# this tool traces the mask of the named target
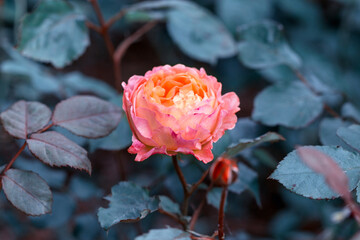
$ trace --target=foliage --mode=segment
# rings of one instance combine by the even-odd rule
[[[278,239],[351,239],[359,230],[360,214],[354,199],[360,200],[360,80],[360,1],[328,0],[321,1],[299,0],[156,0],[152,1],[42,0],[14,1],[0,1],[0,175],[3,195],[0,199],[0,239],[39,239],[39,234],[46,234],[45,239],[220,239],[225,232],[226,239],[259,239],[263,237]],[[212,151],[215,157],[230,157],[238,162],[238,177],[232,185],[217,188],[208,177],[210,164],[200,163],[190,155],[177,156],[182,160],[156,155],[141,163],[136,163],[126,149],[132,142],[132,132],[123,110],[121,82],[133,75],[142,75],[153,66],[178,63],[203,69],[223,84],[223,92],[234,91],[241,99],[241,108],[236,126],[215,143]],[[231,230],[215,227],[224,223],[222,215]],[[345,200],[319,201],[339,197]]]

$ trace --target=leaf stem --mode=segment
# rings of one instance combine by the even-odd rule
[[[50,128],[54,126],[54,123],[52,123],[48,125],[39,131],[38,133],[40,133],[44,132]]]
[[[204,181],[207,176],[209,172],[210,168],[208,168],[203,174],[199,180],[194,184],[192,186],[189,191],[190,196],[194,191],[196,191],[196,190],[200,184]]]
[[[186,230],[187,228],[186,222],[182,220],[179,216],[176,215],[166,211],[160,208],[159,209],[158,211],[163,214],[170,217],[171,218],[178,222],[178,223],[182,225],[183,229]]]
[[[113,55],[114,66],[115,76],[115,86],[118,91],[121,89],[121,85],[122,81],[121,76],[121,61],[128,48],[136,41],[155,26],[158,22],[159,21],[150,21],[144,25],[139,29],[138,30],[128,37],[118,45]]]
[[[225,187],[224,187],[222,191],[220,204],[219,209],[219,215],[218,232],[218,236],[219,240],[223,240],[225,239],[224,230],[224,219],[225,215],[224,213],[225,203],[227,196],[228,190],[227,186]]]
[[[15,155],[10,161],[4,169],[1,174],[2,175],[11,167],[17,158],[22,152],[25,148],[27,144],[26,141],[25,141],[21,148],[19,150]]]

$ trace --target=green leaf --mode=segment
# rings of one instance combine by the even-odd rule
[[[114,186],[111,191],[111,195],[104,198],[110,202],[108,208],[99,208],[98,213],[98,218],[101,225],[103,229],[108,229],[115,224],[122,222],[135,222],[140,220],[147,216],[150,213],[158,209],[159,202],[155,197],[150,197],[148,191],[132,183],[128,182],[121,182]]]
[[[34,102],[18,101],[12,105],[9,109],[5,111],[0,114],[0,118],[3,126],[8,133],[13,136],[22,139],[27,139],[28,135],[41,129],[46,126],[49,121],[51,117],[51,110],[47,106],[43,104],[38,102]]]
[[[186,1],[185,4],[170,9],[167,14],[167,29],[171,37],[181,50],[190,57],[200,61],[206,62],[211,64],[215,64],[219,58],[226,58],[235,55],[237,51],[235,43],[231,35],[223,24],[212,14],[199,6]],[[182,1],[173,1],[177,3]]]
[[[56,105],[52,119],[54,125],[60,126],[65,128],[77,135],[89,138],[97,138],[105,136],[111,133],[119,124],[121,117],[121,109],[115,105],[93,96],[76,96],[65,100]]]
[[[83,54],[86,48],[89,44],[88,30],[85,24],[85,17],[75,11],[73,7],[68,2],[60,0],[47,0],[41,2],[34,12],[24,17],[22,22],[20,39],[18,48],[22,54],[39,61],[52,63],[56,68],[61,68],[69,64]]]
[[[9,201],[17,208],[25,213],[29,215],[40,215],[48,213],[51,211],[52,199],[52,195],[49,187],[45,181],[37,174],[29,171],[25,171],[14,169],[9,169],[2,178],[2,186],[5,194]]]
[[[180,208],[178,204],[174,202],[169,198],[166,196],[159,196],[160,204],[159,203],[159,208],[167,212],[179,215],[181,215]]]
[[[304,127],[311,123],[314,119],[320,115],[323,109],[321,98],[313,94],[305,85],[300,82],[290,82],[292,83],[274,85],[266,88],[256,96],[252,117],[255,121],[259,121],[264,124],[269,126],[282,125],[287,127],[298,128]]]
[[[279,164],[277,168],[270,177],[277,180],[281,183],[288,189],[303,196],[316,199],[330,199],[340,196],[332,191],[325,181],[324,177],[315,172],[305,165],[294,150],[285,157]],[[357,185],[360,179],[360,155],[347,151],[340,147],[320,146],[312,146],[312,147],[329,156],[339,165],[346,174],[349,180],[349,190],[352,191]]]
[[[259,190],[258,179],[258,175],[255,171],[244,164],[240,162],[241,163],[238,163],[239,172],[238,173],[238,177],[234,183],[229,186],[229,191],[233,192],[237,194],[240,194],[246,190],[250,190],[251,192],[254,196],[258,205],[261,206],[260,194]]]
[[[239,60],[246,66],[250,68],[258,69],[276,66],[278,65],[285,64],[297,69],[301,66],[301,59],[292,49],[288,44],[283,33],[283,26],[275,22],[265,20],[263,21],[241,25],[238,30],[239,43],[238,41]]]
[[[32,134],[30,138],[27,141],[28,146],[31,153],[45,163],[51,166],[68,166],[72,167],[76,169],[86,170],[91,175],[91,163],[87,156],[87,151],[61,134],[54,131],[47,131],[47,132],[36,134]]]
[[[350,122],[344,121],[338,118],[325,118],[321,121],[319,129],[319,135],[320,141],[323,145],[334,146],[340,146],[347,150],[350,149],[347,144],[345,144],[343,140],[336,135],[337,130],[341,127],[346,127],[350,125]]]
[[[239,143],[230,145],[224,154],[230,157],[237,155],[238,153],[247,148],[249,148],[262,143],[269,142],[274,142],[282,140],[285,140],[282,136],[274,132],[269,132],[267,133],[254,139],[241,139]]]
[[[348,127],[340,127],[336,132],[338,136],[342,139],[350,146],[360,152],[360,125],[358,125],[354,124]]]
[[[158,239],[165,240],[175,240],[173,239],[180,240],[191,240],[190,234],[179,229],[173,228],[167,228],[165,229],[153,229],[149,231],[151,232],[142,235],[135,238],[135,240],[160,240]]]

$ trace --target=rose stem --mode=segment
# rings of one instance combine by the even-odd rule
[[[115,88],[120,92],[122,79],[121,78],[121,61],[128,48],[136,41],[155,26],[158,22],[159,21],[150,21],[144,25],[139,29],[138,30],[128,37],[118,45],[113,55],[114,66],[115,76]]]
[[[202,200],[200,204],[196,210],[195,211],[191,219],[189,226],[189,228],[191,231],[194,230],[195,225],[198,218],[204,205],[205,205],[206,199],[206,197],[209,191],[213,188],[213,185],[212,182],[206,190],[205,196]]]
[[[224,187],[222,191],[220,204],[219,209],[219,215],[218,232],[218,236],[219,240],[223,240],[225,239],[224,232],[224,213],[225,203],[227,195],[228,190],[226,185],[226,187]]]
[[[185,216],[187,216],[189,201],[189,199],[190,195],[188,190],[186,181],[184,176],[181,170],[181,169],[178,164],[177,155],[173,156],[172,157],[173,164],[174,166],[176,171],[182,185],[184,194],[184,201],[182,207],[182,214]]]
[[[26,145],[26,141],[25,141],[21,148],[19,150],[16,154],[7,165],[4,169],[1,174],[2,175],[11,167],[17,158],[25,148],[27,144]]]
[[[94,9],[100,24],[100,33],[103,37],[105,41],[106,45],[108,51],[110,56],[113,56],[114,52],[114,47],[112,42],[111,41],[110,36],[108,32],[108,26],[105,22],[104,18],[101,12],[98,2],[98,0],[90,0],[88,1],[92,4],[93,8]],[[88,25],[89,27],[89,24]],[[91,24],[90,25],[91,27]]]
[[[313,92],[314,94],[318,95],[317,91],[313,88],[302,74],[297,70],[293,68],[291,68],[295,74],[299,79],[300,81],[304,83],[305,86],[309,88],[309,90]],[[328,105],[325,103],[323,103],[324,109],[331,115],[336,118],[341,118],[341,116]]]

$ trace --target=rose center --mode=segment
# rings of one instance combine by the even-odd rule
[[[172,98],[175,107],[186,111],[191,109],[200,102],[202,101],[202,98],[197,94],[193,94],[195,93],[191,90],[189,91],[185,91],[181,89],[180,89],[178,93]]]

